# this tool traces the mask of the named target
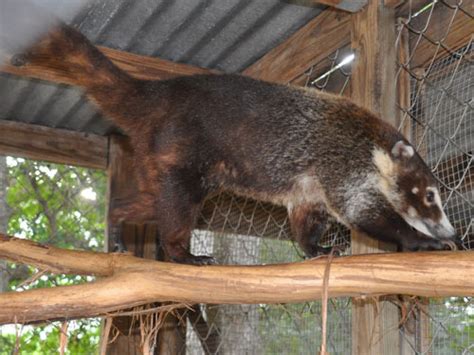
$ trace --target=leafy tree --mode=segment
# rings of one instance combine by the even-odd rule
[[[81,168],[20,159],[8,158],[8,185],[6,200],[10,210],[10,215],[7,233],[39,242],[51,244],[61,248],[103,250],[104,234],[106,177],[104,172]],[[21,354],[44,354],[57,353],[59,346],[61,323],[55,322],[47,325],[23,327],[19,343]],[[95,354],[99,340],[100,323],[98,319],[73,321],[69,322],[67,334],[68,338],[67,354]],[[92,277],[83,277],[72,275],[45,275],[29,285],[22,285],[23,281],[37,271],[22,265],[8,264],[7,271],[10,290],[14,290],[74,284],[91,281]],[[0,354],[10,354],[15,347],[16,335],[12,328],[0,327]]]

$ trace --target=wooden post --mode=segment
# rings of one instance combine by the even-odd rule
[[[396,89],[395,83],[396,55],[395,13],[393,8],[384,7],[382,0],[370,0],[368,6],[361,12],[351,15],[351,43],[356,56],[353,67],[351,81],[352,97],[355,102],[379,114],[383,118],[396,126]],[[352,310],[352,354],[376,355],[381,354],[400,354],[400,339],[398,327],[399,314],[397,307],[386,301],[378,301],[374,299],[354,299]],[[376,241],[360,233],[352,232],[352,254],[377,253],[394,250],[393,246]]]
[[[412,105],[411,99],[412,95],[411,78],[409,72],[401,67],[406,66],[410,70],[410,56],[409,33],[407,29],[403,24],[404,19],[398,17],[397,22],[399,36],[397,49],[398,61],[399,63],[397,80],[398,102],[399,110],[397,110],[397,126],[401,132],[410,143],[416,146],[417,140],[414,134],[411,118],[404,113],[409,111]],[[418,308],[412,311],[408,316],[400,330],[401,338],[401,355],[408,355],[415,354],[416,351],[425,354],[429,355],[430,342],[431,338],[430,320],[427,314],[429,303],[429,298],[420,298],[418,301]],[[422,157],[426,156],[426,144],[422,147],[418,147],[418,152]],[[420,69],[414,69],[414,71],[420,71]],[[415,94],[419,89],[415,88]]]
[[[133,166],[133,152],[126,138],[113,136],[110,140],[109,148],[108,187],[108,216],[119,205],[126,201],[130,203],[137,192],[137,186]],[[157,244],[157,228],[152,224],[140,225],[125,223],[123,227],[122,240],[126,249],[134,255],[148,259],[163,259]],[[138,327],[131,327],[131,317],[115,317],[112,324],[119,330],[120,334],[115,341],[107,346],[107,354],[120,355],[134,355],[142,354],[140,347],[140,335]],[[168,315],[158,335],[158,345],[155,354],[181,354],[185,346],[182,326],[179,326],[178,321],[175,317]],[[109,251],[114,249],[114,241],[108,239],[106,244]]]

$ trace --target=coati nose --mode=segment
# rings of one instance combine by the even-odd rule
[[[459,235],[451,224],[446,225],[444,224],[439,224],[435,226],[433,227],[435,228],[430,228],[428,227],[433,234],[434,235],[438,238],[443,239],[448,239],[455,240],[459,238]]]

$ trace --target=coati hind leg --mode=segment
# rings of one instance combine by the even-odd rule
[[[308,257],[314,257],[323,254],[327,254],[331,251],[332,247],[323,247],[318,244],[327,227],[328,215],[324,206],[319,204],[315,205],[307,204],[303,204],[295,207],[289,210],[290,223],[293,236]]]
[[[158,223],[158,232],[161,244],[167,257],[174,262],[199,265],[214,264],[215,262],[212,257],[202,255],[198,256],[192,255],[189,250],[190,248],[191,232],[194,226],[201,207],[202,202],[206,194],[204,190],[199,183],[202,180],[198,177],[193,176],[192,172],[182,169],[177,169],[173,168],[166,173],[161,180],[160,192],[157,198],[157,212],[156,219]]]
[[[124,222],[141,223],[155,221],[156,211],[155,195],[148,193],[142,192],[132,197],[123,199],[116,199],[111,202],[111,211],[108,220],[108,225],[109,245],[114,252],[123,252],[127,250],[123,238],[122,231]]]

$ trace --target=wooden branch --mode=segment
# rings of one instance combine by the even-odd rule
[[[282,303],[311,301],[320,298],[324,272],[327,262],[326,258],[313,259],[304,262],[278,265],[254,266],[196,266],[159,262],[137,258],[129,255],[71,251],[48,246],[42,246],[32,242],[0,234],[0,257],[16,262],[24,262],[58,272],[109,276],[88,284],[0,294],[0,324],[16,322],[21,323],[55,319],[91,317],[138,305],[159,301],[174,301],[192,304],[197,303],[237,304],[248,303]],[[474,252],[422,252],[416,253],[404,253],[359,255],[333,259],[329,280],[329,297],[350,296],[371,296],[387,294],[406,294],[438,297],[457,296],[474,296]]]
[[[367,5],[367,0],[311,0],[312,3],[322,4],[336,8],[340,10],[342,10],[354,13],[360,11],[363,7]]]
[[[91,134],[86,134],[59,129],[46,128],[41,126],[0,120],[0,154],[5,155],[18,156],[31,159],[42,160],[56,163],[82,166],[90,168],[105,169],[107,166],[107,138]]]
[[[253,77],[258,79],[282,83],[287,83],[303,73],[313,65],[319,62],[338,49],[350,44],[350,30],[349,15],[334,10],[328,9],[312,20],[283,43],[272,50],[251,66],[244,70],[242,74]]]
[[[158,58],[143,56],[127,52],[99,46],[97,47],[120,68],[124,70],[133,76],[141,79],[152,80],[158,80],[167,79],[179,76],[210,73],[215,72],[208,69],[193,66],[174,62]],[[69,84],[70,81],[67,75],[51,70],[47,70],[33,65],[29,65],[21,67],[17,67],[7,64],[0,67],[0,71],[20,76],[24,76],[59,83]]]

